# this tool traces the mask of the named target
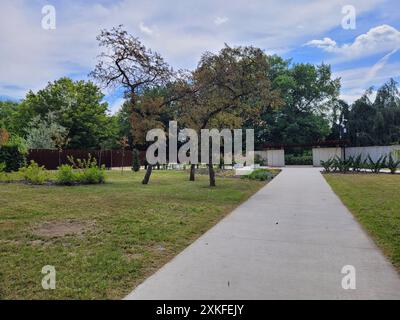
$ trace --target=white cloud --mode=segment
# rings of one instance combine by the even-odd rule
[[[198,1],[176,0],[172,6],[170,2],[162,0],[147,1],[131,0],[108,1],[102,0],[96,3],[82,0],[71,1],[63,0],[53,1],[57,14],[57,30],[49,31],[41,29],[41,12],[43,1],[17,0],[1,0],[0,8],[3,16],[0,20],[0,95],[20,97],[29,89],[36,90],[61,76],[74,75],[78,78],[84,78],[95,64],[99,49],[95,39],[101,29],[124,24],[130,33],[141,38],[146,46],[160,52],[174,68],[193,68],[201,55],[205,50],[214,51],[218,50],[226,43],[233,45],[253,45],[263,48],[269,53],[282,53],[340,25],[343,0],[320,1],[314,0],[297,2],[280,0],[256,1],[232,0],[227,7],[226,2],[211,0]],[[353,0],[359,15],[372,10],[385,0]],[[215,23],[222,22],[228,16],[230,21],[221,28],[215,28]],[[210,18],[214,23],[206,23]]]
[[[359,98],[369,87],[374,86],[376,89],[390,79],[399,77],[400,73],[400,62],[396,61],[397,62],[388,63],[388,55],[386,55],[371,67],[366,67],[352,68],[334,72],[333,76],[341,78],[342,87],[341,98],[350,103]]]
[[[144,33],[148,35],[152,35],[154,32],[154,30],[147,26],[146,27],[142,21],[139,26],[140,30]]]
[[[317,47],[331,53],[338,55],[340,61],[342,59],[350,60],[368,56],[389,51],[397,50],[400,46],[400,31],[393,27],[388,25],[381,25],[370,29],[367,33],[359,35],[354,41],[353,43],[345,44],[340,46],[333,40],[329,38],[325,38],[322,40],[313,40],[306,43],[309,46]]]
[[[337,43],[333,40],[328,37],[326,37],[322,40],[311,40],[304,45],[316,47],[322,49],[329,51],[336,47]]]
[[[224,17],[217,17],[214,19],[214,23],[217,25],[220,25],[225,23],[228,22],[229,19],[227,17],[223,16]]]
[[[398,48],[396,48],[389,53],[387,54],[383,57],[375,64],[373,65],[366,75],[365,82],[367,83],[374,79],[375,77],[381,69],[383,69],[390,57],[398,51]]]

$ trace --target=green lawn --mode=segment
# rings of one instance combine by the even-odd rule
[[[21,184],[0,184],[0,299],[118,299],[123,297],[142,281],[192,242],[234,208],[262,187],[266,183],[232,178],[217,178],[217,188],[209,189],[207,176],[197,176],[197,182],[189,182],[187,172],[155,171],[148,186],[140,185],[144,171],[136,173],[107,172],[107,184],[68,187],[54,186],[32,186]],[[44,265],[53,265],[57,272],[56,290],[43,290],[41,284],[42,277],[41,270]]]
[[[385,253],[390,259],[396,268],[400,271],[400,175],[380,174],[324,174],[326,179],[336,193],[374,239],[377,244]]]

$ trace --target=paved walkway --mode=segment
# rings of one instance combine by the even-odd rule
[[[385,299],[400,299],[400,278],[392,266],[383,256],[324,180],[318,169],[312,168],[285,168],[278,177],[224,219],[128,295],[127,299]],[[344,276],[341,272],[344,265],[353,265],[356,269],[356,290],[343,290],[341,283]]]

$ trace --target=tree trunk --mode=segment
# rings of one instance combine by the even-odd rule
[[[122,161],[121,174],[123,174],[124,166],[124,149],[122,152]]]
[[[149,164],[148,164],[145,176],[142,182],[142,184],[147,185],[150,179],[150,178],[152,171],[153,166]]]
[[[209,169],[209,175],[210,187],[214,187],[216,186],[215,177],[215,173],[212,162],[210,161],[209,165],[208,163]]]
[[[215,172],[213,167],[212,158],[212,150],[210,146],[209,153],[209,165],[208,163],[209,171],[209,177],[210,187],[214,187],[216,186],[215,177]]]
[[[195,170],[196,166],[195,164],[191,164],[190,169],[190,181],[195,181]]]

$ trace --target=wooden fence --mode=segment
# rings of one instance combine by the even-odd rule
[[[122,150],[62,150],[60,153],[58,150],[38,149],[30,149],[27,157],[28,163],[32,160],[49,170],[55,170],[59,165],[66,164],[71,164],[68,160],[68,156],[72,156],[75,159],[87,159],[90,155],[96,159],[99,165],[104,165],[108,168],[126,166],[132,166],[132,161],[133,159],[131,150],[125,150],[124,155]],[[139,156],[142,166],[145,162],[145,152],[140,150],[140,156]]]

